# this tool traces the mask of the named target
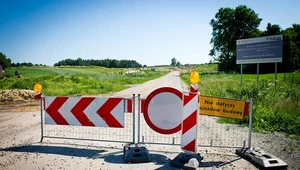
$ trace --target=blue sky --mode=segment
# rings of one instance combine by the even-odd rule
[[[75,59],[79,57],[86,59],[130,59],[149,66],[154,65],[169,65],[174,57],[183,64],[207,63],[211,58],[208,54],[211,47],[209,43],[211,38],[212,27],[208,24],[220,7],[234,8],[241,4],[246,5],[251,8],[263,19],[259,28],[265,30],[267,23],[278,24],[284,29],[290,27],[294,23],[300,24],[300,0],[222,0],[148,0],[68,0],[0,0],[0,51],[14,62],[31,62],[35,64],[41,64],[52,65],[61,60],[69,58]]]

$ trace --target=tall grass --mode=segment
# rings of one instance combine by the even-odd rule
[[[132,84],[137,84],[145,82],[149,80],[157,78],[167,73],[162,71],[152,72],[149,70],[144,70],[129,74],[125,74],[126,69],[110,69],[98,67],[78,67],[64,68],[44,67],[38,68],[21,68],[17,70],[25,78],[21,79],[17,79],[14,75],[15,69],[7,69],[5,75],[7,78],[0,80],[0,89],[33,89],[34,84],[37,82],[41,83],[43,87],[43,94],[50,96],[82,95],[97,94],[102,94],[110,92],[114,92],[122,90],[128,88]]]
[[[256,75],[243,75],[243,86],[240,87],[240,74],[203,74],[206,72],[198,69],[200,75],[199,90],[202,95],[216,96],[221,97],[240,99],[246,100],[253,99],[253,128],[257,131],[272,131],[284,132],[288,134],[293,134],[300,135],[300,72],[282,74],[278,74],[277,86],[274,85],[274,74],[259,75],[259,82],[256,84]],[[221,118],[217,121],[225,123],[240,123],[238,124],[248,123],[248,116],[242,120],[236,120]],[[189,73],[183,73],[180,77],[189,85]]]

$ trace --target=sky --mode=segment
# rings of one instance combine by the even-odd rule
[[[85,59],[123,59],[134,60],[143,65],[170,65],[173,57],[182,64],[196,64],[207,63],[212,59],[209,55],[212,27],[208,24],[221,7],[235,8],[239,5],[245,5],[255,11],[262,20],[259,29],[265,30],[267,23],[279,24],[283,30],[295,23],[300,24],[300,0],[294,0],[182,0],[69,0],[0,0],[0,51],[15,63],[30,62],[34,64],[43,64],[52,66],[59,61],[69,58],[74,59],[80,58]]]

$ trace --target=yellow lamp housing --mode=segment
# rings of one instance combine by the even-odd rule
[[[42,87],[41,84],[37,83],[34,85],[34,90],[36,93],[40,93],[42,91]]]
[[[192,71],[190,75],[190,80],[193,85],[198,84],[200,77],[199,79],[199,75],[196,71]]]

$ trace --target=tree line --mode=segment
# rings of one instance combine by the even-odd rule
[[[34,64],[30,62],[24,62],[22,63],[13,63],[12,62],[11,67],[21,67],[25,66],[25,67],[40,66],[45,66],[47,65],[39,64]]]
[[[292,24],[292,26],[283,30],[278,24],[274,24],[268,23],[265,30],[259,30],[258,28],[263,18],[259,18],[257,13],[253,10],[244,5],[238,5],[235,9],[229,8],[220,8],[216,14],[215,13],[215,18],[211,20],[209,24],[212,26],[212,37],[210,43],[212,47],[209,54],[212,58],[212,59],[218,63],[218,70],[226,72],[239,72],[240,68],[240,65],[236,64],[236,40],[241,39],[252,38],[264,36],[276,35],[283,34],[283,59],[282,63],[278,63],[278,72],[290,72],[295,71],[300,69],[300,24]],[[260,73],[267,73],[274,72],[274,63],[260,63]],[[243,66],[243,72],[248,73],[256,73],[256,64],[247,64]]]
[[[0,65],[1,65],[3,70],[7,69],[5,68],[16,67],[20,67],[24,66],[28,67],[35,66],[45,66],[47,65],[39,64],[34,64],[30,62],[16,63],[12,63],[11,59],[7,57],[6,56],[4,53],[0,52]]]
[[[75,59],[68,59],[62,60],[57,63],[54,64],[54,66],[100,66],[110,68],[131,68],[142,67],[142,65],[136,61],[134,60],[125,60],[107,59],[96,60],[92,59],[86,59],[79,58]],[[146,65],[143,66],[146,67]]]
[[[142,67],[142,65],[136,61],[134,60],[123,60],[109,59],[105,59],[99,60],[89,59],[85,60],[81,58],[76,58],[78,59],[68,59],[62,60],[54,64],[54,66],[100,66],[110,68],[135,68]],[[1,64],[3,71],[7,68],[14,67],[20,67],[24,66],[28,67],[37,66],[45,66],[47,65],[39,64],[34,64],[30,62],[16,63],[12,63],[11,59],[7,57],[4,53],[0,52],[0,66]],[[143,65],[143,67],[147,67],[147,65]]]

